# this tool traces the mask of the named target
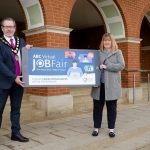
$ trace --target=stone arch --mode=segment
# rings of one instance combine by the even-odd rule
[[[116,39],[119,38],[124,38],[125,36],[125,29],[122,17],[118,8],[118,7],[113,0],[88,0],[91,1],[97,7],[101,14],[105,23],[107,32],[109,32],[113,34]],[[21,4],[25,14],[27,22],[27,29],[33,29],[42,26],[44,26],[44,17],[42,8],[40,2],[40,0],[19,0],[20,4]]]
[[[27,22],[27,29],[32,29],[38,27],[45,25],[44,24],[43,14],[40,2],[38,1],[40,0],[19,0],[20,4],[21,4],[25,14]]]
[[[145,16],[148,21],[150,24],[150,3],[147,3],[143,9],[142,11],[141,9],[141,14],[139,18],[139,21],[137,22],[139,22],[137,30],[139,36],[140,38],[140,33],[142,22]]]
[[[150,32],[150,3],[146,5],[142,11],[142,13],[140,18],[139,29],[138,27],[139,31],[139,35],[142,40],[141,42],[140,49],[141,50],[140,53],[140,62],[141,62],[140,66],[142,70],[150,70],[149,60],[150,58],[150,44],[149,40]],[[148,73],[141,73],[141,75],[142,81],[146,81],[147,79]]]
[[[149,22],[150,24],[150,9],[146,14],[145,16]]]
[[[103,17],[106,27],[107,32],[109,32],[113,34],[116,39],[120,38],[124,38],[125,36],[125,29],[123,20],[120,12],[118,7],[113,0],[91,0],[99,10],[101,13]]]

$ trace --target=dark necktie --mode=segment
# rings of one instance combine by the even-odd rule
[[[16,68],[16,75],[19,76],[20,76],[20,70],[19,59],[17,55],[15,53],[14,55],[14,60]],[[13,39],[10,39],[10,44],[12,48],[15,48],[15,44],[13,43]]]
[[[10,40],[10,44],[13,49],[15,48],[15,45],[12,38]]]

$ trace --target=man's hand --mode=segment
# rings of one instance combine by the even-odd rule
[[[32,45],[27,44],[25,47],[28,49],[32,48],[34,46]]]
[[[16,83],[21,86],[24,87],[24,84],[23,86],[24,82],[23,82],[19,79],[23,77],[21,76],[17,76],[15,80]]]

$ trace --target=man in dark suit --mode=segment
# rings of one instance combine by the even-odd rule
[[[28,45],[25,45],[25,41],[22,39],[18,37],[14,36],[14,34],[16,30],[16,24],[14,19],[10,18],[7,18],[2,20],[1,24],[1,28],[3,33],[3,37],[0,40],[0,126],[1,128],[2,120],[2,116],[5,106],[8,96],[10,97],[11,112],[10,116],[11,120],[11,140],[22,142],[27,142],[30,140],[29,139],[23,136],[20,132],[21,127],[20,126],[20,111],[23,93],[23,83],[21,80],[21,67],[22,47],[30,48],[32,46]]]

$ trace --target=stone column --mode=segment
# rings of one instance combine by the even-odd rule
[[[127,102],[132,103],[133,101],[133,76],[135,73],[135,77],[136,83],[135,81],[136,91],[136,95],[135,97],[136,101],[142,99],[142,88],[140,86],[140,72],[133,72],[130,70],[140,70],[140,45],[141,39],[137,38],[128,37],[126,38],[118,39],[117,41],[119,48],[120,49],[122,50],[125,60],[125,69],[122,73],[122,78],[123,96],[123,102]]]

